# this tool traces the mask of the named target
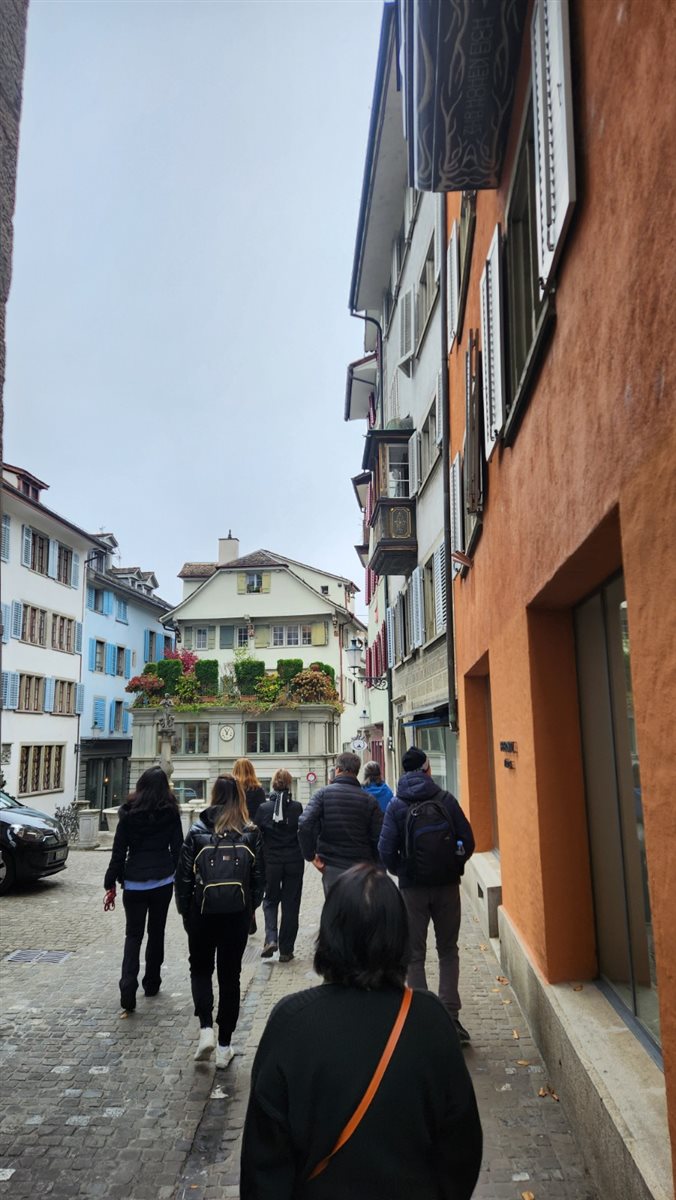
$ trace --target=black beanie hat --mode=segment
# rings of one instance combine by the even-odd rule
[[[427,761],[427,756],[422,750],[412,745],[404,754],[402,760],[402,765],[405,772],[420,770],[424,767]]]

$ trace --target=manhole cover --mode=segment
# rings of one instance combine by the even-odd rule
[[[58,964],[71,957],[71,952],[63,951],[39,949],[18,949],[6,956],[4,961],[12,963],[33,963],[38,962]]]

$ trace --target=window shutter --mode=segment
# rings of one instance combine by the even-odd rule
[[[396,295],[400,269],[400,243],[397,237],[392,244],[391,275],[391,288],[393,297]]]
[[[110,590],[105,590],[103,594],[103,611],[104,615],[112,615],[114,604],[114,595]]]
[[[446,575],[445,562],[445,546],[443,541],[435,551],[433,561],[434,585],[435,622],[435,628],[437,635],[445,630],[447,621]]]
[[[89,639],[88,666],[90,671],[94,671],[96,664],[96,640],[92,638]]]
[[[405,622],[404,599],[402,594],[400,593],[395,603],[395,656],[396,660],[400,661],[406,656],[406,635]]]
[[[193,645],[193,627],[187,625],[183,630],[183,648],[192,650]]]
[[[8,710],[16,709],[18,703],[19,685],[19,675],[15,672],[10,672],[2,671],[2,705],[3,709]]]
[[[5,562],[9,560],[10,544],[10,516],[7,514],[3,514],[2,521],[2,532],[1,555],[1,559]]]
[[[457,454],[453,462],[451,470],[451,551],[464,551],[464,524],[462,506],[462,471],[460,454]],[[452,563],[454,575],[462,569],[461,565],[454,560]]]
[[[115,702],[114,700],[110,702],[109,713],[109,732],[114,734],[115,730]]]
[[[78,716],[82,714],[84,705],[84,685],[78,682],[75,689],[75,712]]]
[[[150,662],[150,630],[146,629],[144,632],[144,663]]]
[[[156,659],[158,662],[164,660],[165,648],[165,638],[163,634],[159,633],[156,636]],[[209,648],[212,648],[215,643],[215,632],[214,635],[214,644],[210,643]]]
[[[423,645],[425,639],[424,616],[424,576],[423,569],[419,566],[412,572],[410,592],[412,608],[412,648],[417,648]]]
[[[234,645],[234,627],[230,625],[220,625],[220,649],[232,649]]]
[[[323,646],[328,644],[327,625],[325,621],[320,621],[312,623],[311,640],[311,644],[314,646]]]
[[[436,213],[434,245],[434,273],[435,281],[439,282],[441,271],[441,265],[444,260],[444,252],[446,244],[446,196],[444,192],[436,195]]]
[[[116,649],[115,645],[106,642],[105,647],[105,674],[116,675]]]
[[[271,572],[262,572],[262,580],[261,593],[269,593],[271,590]]]
[[[79,588],[80,559],[80,555],[73,551],[71,566],[71,578],[70,583],[73,588]]]
[[[420,481],[420,436],[418,432],[414,432],[408,442],[408,460],[409,482],[409,497],[415,496],[418,492]]]
[[[58,542],[54,539],[50,539],[48,549],[48,562],[47,573],[50,578],[55,578],[57,573]]]
[[[406,363],[412,357],[414,345],[414,288],[409,288],[399,297],[399,365]]]
[[[392,607],[387,607],[386,612],[386,631],[387,653],[387,665],[389,669],[394,668],[395,658],[394,635],[394,616]]]
[[[246,573],[242,572],[238,572],[237,577],[237,590],[238,594],[246,594]]]
[[[127,648],[124,653],[124,675],[125,679],[129,679],[131,675],[131,650]]]
[[[459,245],[458,226],[455,220],[452,226],[450,238],[447,249],[447,301],[448,309],[447,314],[448,352],[450,353],[458,333],[460,279],[459,270]]]
[[[81,622],[77,621],[75,623],[75,638],[74,649],[76,654],[81,654],[82,650],[83,630],[83,626]]]
[[[480,368],[475,333],[470,330],[469,339],[470,348],[466,354],[465,386],[466,390],[466,441],[463,465],[464,487],[464,502],[465,512],[469,515],[477,515],[483,511],[484,494],[484,465],[480,423],[481,419],[479,391],[479,382]]]
[[[13,638],[20,639],[22,634],[23,616],[23,605],[21,602],[11,601],[11,635]]]
[[[11,609],[9,604],[2,603],[1,609],[2,611],[2,642],[6,644],[9,640],[10,632],[10,619]]]
[[[211,625],[207,627],[207,649],[212,651],[215,647],[216,643],[216,626]]]
[[[54,703],[56,682],[56,678],[45,678],[44,699],[43,709],[45,713],[52,713],[54,708]]]
[[[86,599],[87,608],[93,610],[95,606],[95,590],[92,586],[87,586]]]
[[[552,277],[576,198],[576,188],[569,33],[568,0],[536,0],[533,12],[531,32],[537,219],[538,263],[541,290],[545,289]]]
[[[443,370],[438,371],[437,383],[435,417],[435,426],[436,424],[435,437],[436,442],[439,446],[443,440]]]
[[[505,390],[504,345],[502,327],[502,294],[500,226],[496,225],[480,284],[481,302],[481,324],[483,355],[483,381],[485,452],[487,461],[490,459],[505,421]]]
[[[32,528],[23,524],[22,529],[22,566],[31,567],[32,545]]]
[[[255,629],[254,644],[256,648],[264,648],[270,645],[270,625],[260,625],[256,624]]]
[[[93,727],[96,728],[103,729],[105,721],[105,700],[102,698],[98,698],[94,700],[93,707]]]
[[[130,724],[130,714],[126,707],[123,711],[123,724],[122,731],[126,736],[129,732]]]

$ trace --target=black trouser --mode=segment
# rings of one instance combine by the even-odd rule
[[[270,864],[266,866],[266,884],[265,897],[262,905],[265,918],[265,940],[267,944],[278,944],[280,954],[292,954],[298,930],[299,916],[303,882],[304,861],[277,865]],[[279,939],[277,936],[278,908],[281,902],[281,923],[279,927]]]
[[[240,982],[241,962],[246,945],[251,916],[249,910],[242,913],[227,915],[202,915],[192,911],[188,920],[189,955],[192,994],[195,1008],[201,1027],[210,1027],[213,1022],[213,973],[215,960],[218,980],[219,1000],[216,1020],[219,1027],[219,1044],[229,1045],[238,1020],[240,1004]]]
[[[146,991],[155,992],[159,989],[161,982],[160,970],[164,959],[164,938],[167,915],[173,892],[172,883],[146,890],[123,890],[123,902],[126,920],[126,927],[120,989],[123,998],[134,999],[137,990],[141,945],[144,937],[147,915],[148,925],[145,960],[145,973],[141,984]]]

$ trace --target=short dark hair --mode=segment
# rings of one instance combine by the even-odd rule
[[[350,751],[346,751],[338,755],[336,761],[336,767],[342,772],[352,774],[357,776],[361,766],[361,759],[359,755]]]
[[[370,863],[360,863],[342,873],[331,886],[322,911],[314,958],[314,969],[329,983],[368,989],[404,986],[409,955],[409,935],[406,909],[398,888],[383,870]]]
[[[402,760],[402,764],[404,772],[423,770],[428,762],[427,756],[424,751],[412,745],[404,754]]]
[[[168,809],[178,813],[178,803],[169,783],[167,775],[163,768],[159,765],[147,769],[142,773],[137,782],[134,792],[130,795],[128,803],[136,812]]]

